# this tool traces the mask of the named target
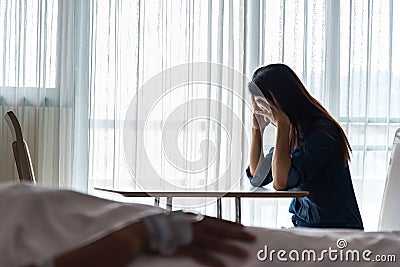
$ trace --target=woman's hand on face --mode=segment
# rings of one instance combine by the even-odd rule
[[[258,105],[256,101],[254,96],[252,96],[252,103],[254,111],[253,114],[253,128],[258,129],[260,129],[261,132],[268,126],[271,121],[269,117],[265,113]]]
[[[266,99],[265,97],[256,96],[255,98],[254,96],[254,100],[253,104],[255,111],[254,113],[258,116],[262,118],[264,118],[265,121],[268,121],[275,125],[275,119],[270,105]]]
[[[190,257],[199,262],[208,266],[219,267],[227,266],[219,258],[214,255],[218,254],[224,254],[241,258],[247,257],[248,253],[242,248],[230,242],[234,240],[238,241],[251,242],[255,240],[255,236],[247,233],[242,225],[232,222],[207,216],[201,221],[193,224],[193,231],[194,237],[192,243],[179,249],[178,254]]]
[[[263,97],[257,97],[255,98],[256,104],[261,108],[259,109],[263,109],[265,114],[270,117],[270,119],[274,126],[278,127],[279,126],[290,127],[290,121],[288,117],[285,112],[281,109],[279,105],[275,105],[271,103],[269,103],[267,99]],[[274,103],[277,103],[276,99]],[[269,110],[270,112],[267,111]]]

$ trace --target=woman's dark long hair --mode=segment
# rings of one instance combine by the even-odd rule
[[[330,121],[338,127],[339,136],[326,132],[328,136],[338,141],[342,148],[345,167],[350,159],[351,147],[343,130],[339,124],[317,100],[310,95],[301,81],[292,69],[286,65],[282,64],[271,64],[258,69],[253,73],[252,81],[249,85],[249,90],[253,96],[263,96],[271,103],[280,107],[286,114],[290,121],[292,128],[289,139],[291,149],[294,149],[298,144],[300,139],[300,135],[308,130],[312,129],[322,118]]]

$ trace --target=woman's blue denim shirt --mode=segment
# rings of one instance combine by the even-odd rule
[[[291,166],[288,177],[286,186],[287,190],[303,190],[311,192],[308,196],[300,198],[293,199],[288,210],[294,214],[292,218],[293,222],[296,226],[337,228],[348,228],[363,229],[363,224],[354,191],[350,173],[349,167],[345,165],[341,146],[339,142],[339,131],[337,126],[333,123],[327,120],[321,120],[314,129],[303,134],[296,150],[291,153]],[[252,186],[263,186],[272,182],[273,178],[271,168],[271,164],[273,153],[273,147],[266,156],[260,167],[252,177],[248,167],[246,172]]]

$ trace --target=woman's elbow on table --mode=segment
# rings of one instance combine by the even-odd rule
[[[281,172],[275,172],[277,171],[273,172],[273,187],[274,189],[279,191],[281,190],[285,190],[287,189],[287,185],[288,175],[287,173],[286,175]]]
[[[278,191],[286,190],[287,188],[286,189],[286,184],[279,182],[275,180],[273,184],[273,188]]]
[[[280,159],[273,161],[272,168],[272,172],[273,182],[274,180],[273,186],[275,190],[286,190],[287,186],[288,177],[291,170],[291,161],[290,157],[289,159],[283,158],[285,159]]]

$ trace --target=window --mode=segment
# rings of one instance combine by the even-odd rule
[[[4,22],[3,28],[0,32],[0,39],[2,42],[0,52],[0,57],[2,61],[0,65],[0,105],[5,106],[14,106],[18,105],[37,106],[53,105],[58,102],[59,94],[56,90],[57,44],[58,12],[58,1],[47,0],[45,1],[2,1],[0,4],[0,20]]]

